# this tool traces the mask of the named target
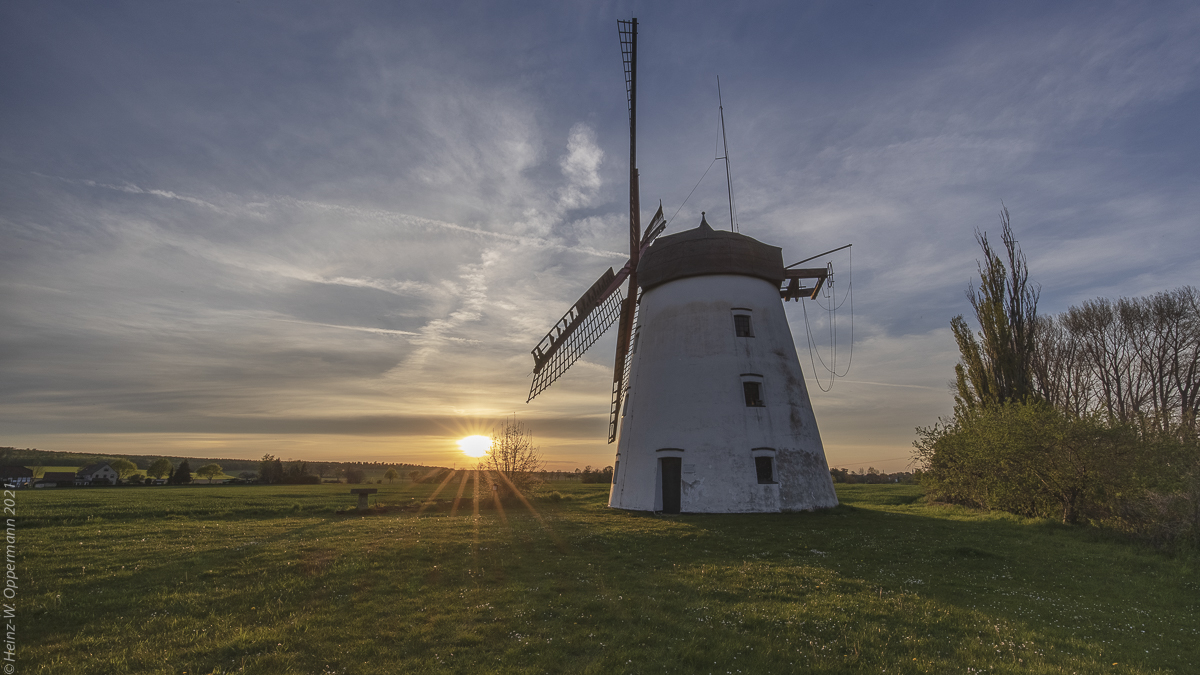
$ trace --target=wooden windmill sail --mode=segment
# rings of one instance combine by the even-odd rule
[[[535,360],[534,375],[527,402],[543,391],[571,367],[596,340],[619,318],[609,423],[609,443],[616,439],[618,414],[626,386],[627,362],[635,315],[638,284],[636,271],[641,254],[665,228],[661,203],[643,238],[641,231],[638,174],[636,162],[637,23],[637,18],[628,21],[618,21],[627,92],[630,136],[629,259],[619,272],[609,269],[591,286],[546,335],[532,351]],[[623,297],[620,288],[628,279],[627,293]]]

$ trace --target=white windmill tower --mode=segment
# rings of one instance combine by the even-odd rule
[[[637,20],[618,22],[625,67],[630,120],[630,259],[618,274],[609,268],[533,350],[535,366],[529,401],[555,381],[620,317],[610,412],[609,443],[620,437],[609,506],[625,509],[668,512],[776,512],[831,507],[838,504],[817,427],[782,301],[817,296],[828,270],[784,268],[781,250],[738,233],[713,230],[703,218],[698,228],[656,239],[665,227],[661,205],[645,235],[641,237],[636,159],[636,58]],[[629,277],[628,295],[622,299],[619,286]],[[812,288],[802,288],[802,279],[816,280]]]

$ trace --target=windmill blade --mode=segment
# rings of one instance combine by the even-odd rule
[[[657,237],[666,228],[666,221],[663,212],[661,201],[660,205],[656,213],[647,228],[640,247],[642,251],[649,247]]]
[[[629,273],[628,265],[618,274],[614,273],[611,267],[593,284],[543,338],[531,352],[535,358],[534,376],[527,403],[547,388],[573,365],[583,354],[618,318],[623,303],[619,285]]]
[[[618,422],[623,404],[629,389],[629,378],[632,359],[632,348],[626,350],[623,356],[619,344],[614,368],[614,379],[610,407],[609,430],[609,444],[615,442],[618,429]],[[640,292],[633,304],[633,310],[629,325],[636,326],[640,301]],[[637,331],[635,327],[632,332]]]
[[[608,442],[613,443],[616,439],[618,427],[619,414],[626,387],[626,365],[629,354],[629,339],[636,309],[636,289],[631,289],[631,293],[622,303],[621,320],[618,335],[614,365],[614,375],[611,394]]]

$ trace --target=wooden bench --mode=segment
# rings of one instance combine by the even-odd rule
[[[379,489],[373,488],[358,488],[350,491],[352,495],[358,495],[357,510],[366,510],[369,505],[368,503],[369,495],[377,493]]]

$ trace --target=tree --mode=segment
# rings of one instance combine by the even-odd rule
[[[137,473],[138,469],[134,463],[126,459],[117,459],[107,463],[113,470],[117,472],[119,478],[123,481]]]
[[[347,483],[352,484],[361,484],[365,479],[365,473],[363,470],[356,468],[350,468],[345,470],[345,475]]]
[[[262,482],[273,484],[282,482],[284,476],[284,472],[281,461],[272,454],[265,454],[260,462],[259,477]]]
[[[416,470],[411,470],[409,476],[412,482],[417,482],[420,476],[420,472]]]
[[[1039,399],[1073,417],[1086,416],[1092,410],[1095,394],[1095,384],[1086,361],[1082,338],[1067,328],[1064,316],[1038,316],[1035,330],[1036,344],[1034,355],[1033,372]]]
[[[223,473],[222,467],[218,464],[214,463],[210,463],[201,467],[201,468],[197,470],[197,475],[207,478],[210,485],[214,477]]]
[[[500,474],[502,483],[501,489],[509,488],[523,494],[528,492],[540,482],[537,472],[541,471],[543,464],[539,449],[533,445],[533,434],[514,418],[507,420],[500,427],[493,429],[491,447],[483,463],[486,468]]]
[[[170,483],[178,485],[187,484],[192,483],[192,479],[189,460],[185,459],[182,462],[172,475]]]
[[[309,473],[309,466],[306,462],[298,461],[293,461],[283,472],[280,482],[287,484],[318,484],[322,481],[319,476]]]
[[[1072,343],[1078,351],[1077,372],[1093,389],[1088,412],[1098,412],[1113,421],[1138,425],[1145,433],[1166,434],[1185,439],[1195,436],[1197,416],[1200,411],[1200,295],[1194,287],[1187,286],[1143,298],[1095,299],[1070,308],[1057,319],[1065,332],[1059,341]]]
[[[397,471],[394,467],[391,467],[385,472],[384,477],[391,483],[397,478],[399,477],[399,473]]]
[[[171,462],[165,458],[160,458],[152,462],[146,473],[147,475],[154,478],[162,478],[170,474],[173,469]]]
[[[1007,207],[1001,211],[1002,239],[1008,261],[1007,267],[990,243],[985,232],[976,230],[976,238],[985,260],[978,262],[980,286],[969,285],[967,295],[980,328],[977,340],[961,314],[950,322],[962,360],[956,367],[956,411],[968,412],[996,404],[1029,400],[1036,395],[1033,379],[1037,303],[1040,289],[1029,287],[1026,259],[1012,231]]]

